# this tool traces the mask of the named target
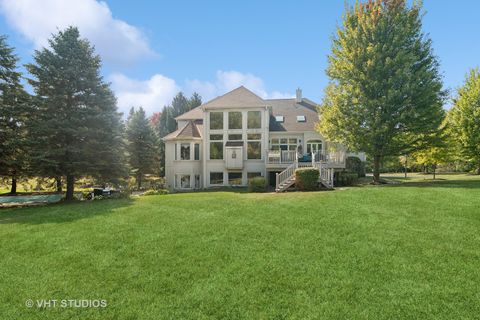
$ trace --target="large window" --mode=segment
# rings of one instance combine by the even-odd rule
[[[228,140],[231,141],[236,141],[244,139],[242,138],[242,134],[229,134],[228,136]]]
[[[175,184],[177,189],[188,189],[191,187],[190,184],[190,175],[182,174],[177,174],[176,177],[176,184]]]
[[[320,140],[311,140],[307,142],[307,153],[309,154],[313,152],[313,153],[317,153],[322,151],[322,141]]]
[[[247,174],[247,178],[250,179],[257,177],[261,177],[261,172],[248,172]]]
[[[242,173],[240,172],[229,172],[228,175],[228,181],[229,185],[241,185],[242,183]]]
[[[222,130],[223,128],[223,112],[210,112],[210,129],[213,130]]]
[[[194,160],[200,160],[200,144],[196,144],[198,143],[194,144]]]
[[[223,172],[210,172],[210,184],[213,185],[222,185],[223,183]]]
[[[190,143],[181,143],[180,152],[180,159],[183,160],[190,160]]]
[[[260,159],[262,158],[261,153],[261,134],[247,134],[247,159]]]
[[[271,141],[270,146],[270,150],[288,150],[293,151],[297,149],[298,141],[298,139],[294,138],[272,138]]]
[[[247,128],[250,129],[260,129],[261,127],[261,112],[259,111],[248,111],[247,116]]]
[[[228,129],[242,129],[242,113],[240,112],[229,112],[228,115]]]
[[[217,159],[222,160],[223,158],[223,135],[216,134],[212,134],[211,136],[210,134],[210,159]]]

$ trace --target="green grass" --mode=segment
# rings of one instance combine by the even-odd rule
[[[0,210],[0,319],[449,319],[479,319],[480,312],[480,178],[471,176],[445,175],[437,182],[425,181],[419,176],[395,185],[345,188],[329,192],[273,194],[254,194],[231,192],[194,193],[144,197],[132,200],[111,200],[33,208]],[[106,299],[107,308],[26,308],[26,299]]]

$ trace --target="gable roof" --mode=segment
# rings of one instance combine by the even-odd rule
[[[193,120],[202,119],[203,117],[203,111],[201,106],[199,106],[183,114],[176,117],[175,120]]]
[[[279,132],[296,131],[294,132],[315,131],[315,126],[319,119],[316,106],[313,102],[305,99],[298,104],[295,99],[269,99],[265,101],[272,107],[269,130]],[[284,116],[284,122],[277,122],[274,116]],[[297,122],[297,116],[305,116],[305,122]]]
[[[211,109],[228,108],[251,107],[262,107],[267,105],[266,101],[261,98],[257,95],[243,86],[237,88],[204,104],[202,105],[203,109]]]
[[[181,128],[163,137],[163,140],[184,139],[189,139],[202,138],[201,131],[198,127],[199,125],[195,123],[196,122],[190,120]]]

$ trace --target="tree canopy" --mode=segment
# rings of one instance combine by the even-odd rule
[[[409,7],[404,0],[373,0],[366,3],[358,2],[346,12],[333,40],[327,73],[330,79],[323,101],[319,110],[320,116],[318,130],[330,140],[345,144],[350,150],[365,151],[374,161],[374,181],[379,182],[380,163],[383,157],[405,154],[425,147],[428,138],[438,129],[444,114],[442,107],[445,96],[442,85],[438,62],[432,51],[431,41],[422,32],[422,12],[420,4],[416,3]]]

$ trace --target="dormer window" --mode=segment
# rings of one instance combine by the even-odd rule
[[[284,121],[284,116],[278,115],[279,116],[275,116],[275,118],[276,122],[283,123]]]
[[[305,115],[297,115],[297,122],[306,122],[306,118]]]

